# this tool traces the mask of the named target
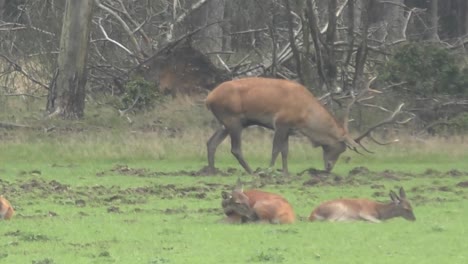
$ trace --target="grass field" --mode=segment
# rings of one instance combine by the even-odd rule
[[[424,143],[408,141],[387,147],[370,146],[378,153],[371,155],[361,156],[349,151],[342,155],[331,175],[319,178],[304,171],[309,168],[322,169],[321,150],[313,148],[302,139],[292,138],[290,146],[290,171],[295,175],[285,178],[276,173],[259,176],[245,175],[229,152],[228,142],[223,143],[217,154],[217,166],[224,171],[233,168],[228,175],[200,176],[196,172],[206,164],[205,142],[212,131],[194,130],[169,137],[163,133],[123,132],[112,131],[44,134],[21,133],[4,131],[0,139],[0,193],[9,199],[17,213],[11,221],[0,222],[0,263],[286,263],[468,263],[468,225],[468,158],[467,143],[461,139],[428,141]],[[384,201],[388,200],[388,191],[404,185],[417,217],[416,223],[394,218],[382,224],[356,223],[312,223],[305,221],[314,206],[325,200],[341,197],[363,197]],[[246,224],[231,225],[220,222],[223,217],[220,194],[222,190],[230,190],[239,176],[244,181],[246,188],[253,187],[282,194],[291,202],[298,217],[297,223],[290,225]],[[252,166],[265,168],[268,163],[272,135],[253,130],[246,133],[244,142],[246,158]]]

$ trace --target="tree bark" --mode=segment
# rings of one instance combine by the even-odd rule
[[[464,32],[462,33],[467,34],[468,34],[468,3],[465,2],[464,5],[464,12],[463,10],[464,18]]]
[[[3,20],[3,15],[5,7],[6,1],[7,0],[0,0],[0,20]]]
[[[221,23],[216,23],[222,21],[224,17],[225,0],[209,0],[202,6],[191,14],[189,19],[186,22],[190,24],[186,27],[188,28],[195,27],[193,28],[203,27],[207,25],[212,24],[201,31],[195,38],[194,46],[201,51],[205,53],[210,52],[221,51],[223,46],[223,28]]]
[[[326,75],[324,67],[324,59],[322,55],[322,51],[321,44],[325,42],[322,38],[321,40],[320,30],[318,26],[318,18],[314,10],[314,3],[316,3],[311,0],[309,0],[305,3],[307,4],[306,15],[308,21],[310,33],[311,37],[313,41],[315,53],[315,59],[317,66],[317,71],[320,81],[320,86],[326,86]]]
[[[296,69],[299,79],[300,83],[304,84],[304,79],[302,73],[302,67],[300,55],[298,48],[296,44],[293,27],[294,27],[293,22],[293,17],[291,13],[291,9],[290,5],[289,0],[284,0],[285,5],[287,14],[286,15],[287,20],[288,24],[288,30],[289,40],[294,59],[296,63]]]
[[[364,73],[365,63],[367,59],[368,45],[368,38],[367,38],[369,30],[369,10],[373,0],[362,0],[361,23],[361,27],[360,34],[362,38],[361,42],[359,45],[356,56],[355,72],[353,80],[353,88],[359,90],[363,88],[364,82]]]
[[[325,66],[327,78],[327,85],[329,91],[335,91],[336,87],[337,68],[335,54],[335,45],[334,45],[336,37],[336,19],[337,19],[335,14],[337,9],[337,0],[329,0],[328,5],[328,27],[326,33],[326,43],[325,48],[327,56]]]
[[[438,13],[438,0],[431,0],[430,13],[430,40],[435,41],[439,41],[438,28],[438,18],[439,20]]]
[[[387,35],[386,39],[390,42],[395,42],[393,41],[401,40],[404,36],[403,28],[405,23],[404,12],[403,5],[404,7],[404,0],[391,0],[390,3],[383,3],[383,8],[384,12],[383,16],[387,31]]]
[[[90,31],[93,4],[93,0],[83,0],[79,1],[73,0],[67,0],[66,3],[60,42],[60,52],[58,58],[58,72],[56,84],[56,94],[49,95],[48,110],[52,116],[58,115],[67,119],[78,119],[82,118],[84,114],[85,96],[85,88],[87,80],[87,73],[86,68]],[[55,89],[51,89],[52,94]]]

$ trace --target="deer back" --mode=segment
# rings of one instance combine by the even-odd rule
[[[0,219],[2,219],[9,220],[14,214],[14,210],[8,200],[7,200],[2,196],[0,196]]]
[[[396,195],[396,193],[392,191],[390,193],[391,202],[387,203],[382,203],[366,199],[340,199],[329,201],[323,203],[313,210],[309,218],[310,221],[318,220],[337,221],[348,221],[361,220],[374,222],[378,222],[396,217],[402,217],[413,222],[415,218],[410,202],[406,199],[406,195],[402,187],[400,190],[400,196]]]
[[[232,117],[237,115],[247,119],[252,119],[273,127],[273,122],[280,122],[289,124],[300,129],[316,130],[322,131],[327,135],[335,132],[341,136],[344,131],[341,124],[330,113],[314,96],[307,88],[293,81],[276,79],[254,77],[234,80],[222,83],[211,92],[207,97],[205,101],[206,105],[222,123],[227,122]]]
[[[258,221],[274,223],[294,223],[295,217],[293,209],[286,199],[277,194],[255,190],[249,190],[245,191],[234,190],[230,195],[223,194],[223,199],[222,204],[224,211],[227,216],[227,222],[243,222]]]

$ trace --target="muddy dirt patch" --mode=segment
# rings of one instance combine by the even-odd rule
[[[197,171],[190,171],[184,170],[169,172],[155,171],[151,171],[145,168],[132,168],[127,165],[117,165],[109,170],[96,173],[96,176],[100,177],[104,176],[115,175],[115,174],[124,176],[143,177],[148,177],[171,176],[190,176],[194,177],[201,176],[230,176],[234,174],[240,175],[246,174],[242,171],[234,168],[228,168],[225,172],[218,169],[211,170],[206,166],[201,169]]]
[[[462,181],[464,182],[460,182],[456,184],[457,187],[468,188],[468,181]]]

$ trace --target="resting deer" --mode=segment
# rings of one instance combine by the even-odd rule
[[[208,94],[205,102],[207,107],[223,126],[215,132],[207,142],[208,166],[208,172],[215,173],[215,167],[214,157],[218,146],[229,134],[231,141],[231,152],[246,171],[252,173],[250,166],[244,159],[241,148],[241,133],[244,128],[254,125],[258,125],[274,130],[273,146],[270,167],[274,166],[277,157],[281,151],[283,175],[288,175],[288,166],[287,162],[288,150],[288,137],[293,131],[297,131],[306,136],[315,147],[322,146],[323,153],[324,167],[327,172],[331,171],[340,155],[348,147],[357,152],[358,145],[369,152],[360,142],[364,138],[370,135],[372,130],[385,124],[396,122],[395,118],[401,111],[402,103],[389,118],[375,125],[354,140],[350,135],[347,126],[349,112],[352,105],[357,101],[361,100],[361,96],[370,91],[377,92],[368,88],[374,77],[360,95],[355,97],[347,107],[343,123],[338,122],[332,114],[303,86],[293,81],[276,79],[261,78],[255,77],[228,81],[221,84]]]
[[[320,220],[329,221],[351,221],[360,220],[378,223],[385,220],[396,217],[402,217],[411,221],[416,221],[410,202],[406,198],[405,190],[401,187],[399,191],[399,196],[393,191],[390,192],[391,203],[382,203],[365,199],[339,199],[325,202],[314,209],[309,218],[310,221]]]
[[[14,210],[8,200],[7,200],[2,196],[0,196],[0,220],[2,219],[9,220],[14,214]]]
[[[274,224],[284,224],[293,223],[295,220],[295,215],[292,207],[286,199],[277,194],[256,190],[251,190],[243,191],[242,187],[238,184],[235,189],[230,193],[226,192],[222,192],[222,207],[227,217],[225,222],[234,223],[259,222],[266,222]]]

